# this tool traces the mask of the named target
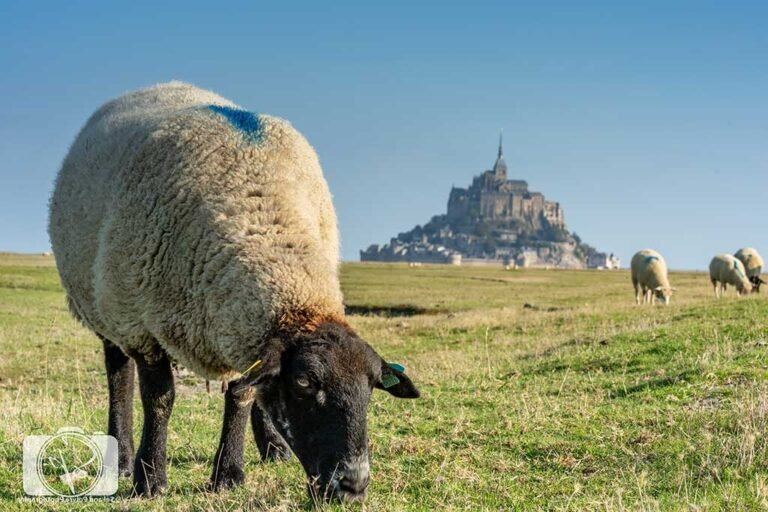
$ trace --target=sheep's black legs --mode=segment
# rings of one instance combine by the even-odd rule
[[[233,382],[228,388],[225,394],[224,419],[220,441],[213,463],[213,470],[209,484],[210,490],[218,490],[232,487],[243,483],[245,478],[243,467],[244,437],[249,415],[251,419],[257,445],[263,460],[280,460],[290,458],[290,448],[277,431],[271,421],[254,402],[255,396],[255,389],[248,387],[242,387]]]
[[[271,420],[257,405],[253,405],[251,413],[252,426],[259,451],[263,460],[281,460],[288,459],[291,453],[287,443],[281,435],[279,434]]]
[[[240,388],[233,382],[228,388],[225,394],[224,419],[220,441],[213,463],[213,470],[209,484],[210,490],[218,490],[233,487],[243,483],[245,478],[243,467],[244,437],[248,418],[255,396],[255,390],[249,386]]]
[[[105,364],[108,382],[109,400],[108,434],[117,439],[119,456],[118,460],[120,475],[130,475],[133,468],[133,401],[134,363],[121,349],[105,338],[101,338],[104,344]]]
[[[157,495],[167,486],[166,467],[166,444],[167,428],[175,396],[174,383],[171,365],[166,355],[162,354],[158,359],[150,362],[137,358],[137,365],[142,403],[144,412],[144,422],[141,443],[136,456],[134,471],[134,488],[137,494],[147,496]]]

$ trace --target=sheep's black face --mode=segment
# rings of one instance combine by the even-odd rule
[[[672,292],[671,288],[658,287],[653,291],[656,297],[661,303],[665,305],[669,305],[671,301]]]
[[[416,398],[420,394],[408,377],[388,365],[369,345],[339,326],[328,324],[311,333],[293,341],[281,352],[279,372],[259,384],[259,404],[269,415],[304,467],[309,480],[309,492],[313,498],[328,500],[334,498],[357,501],[364,499],[369,480],[369,466],[367,424],[367,408],[374,387],[385,389],[393,395],[402,398]]]

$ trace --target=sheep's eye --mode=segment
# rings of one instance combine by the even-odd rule
[[[296,384],[301,387],[305,388],[309,387],[310,383],[310,381],[305,377],[300,377],[296,379]]]

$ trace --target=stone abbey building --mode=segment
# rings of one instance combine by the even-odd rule
[[[527,182],[523,180],[511,180],[507,178],[507,165],[503,156],[502,140],[500,139],[497,159],[492,168],[475,177],[470,187],[466,189],[453,187],[449,197],[446,219],[450,222],[461,222],[469,217],[492,222],[505,222],[513,224],[527,223],[534,229],[542,229],[545,224],[561,230],[565,228],[564,215],[559,203],[545,200],[543,194],[529,191]]]
[[[453,187],[449,196],[446,214],[435,216],[426,224],[394,237],[385,246],[373,245],[360,253],[361,261],[403,261],[415,263],[489,264],[501,264],[513,266],[546,266],[568,268],[600,267],[605,268],[619,268],[619,259],[597,251],[567,231],[561,203],[546,200],[542,193],[529,191],[527,181],[509,179],[500,138],[497,158],[492,168],[474,177],[471,185],[466,188]]]

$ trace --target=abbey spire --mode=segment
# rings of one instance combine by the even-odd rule
[[[503,154],[502,140],[503,134],[503,130],[500,134],[499,141],[498,155],[495,163],[493,167],[493,171],[495,176],[500,179],[506,179],[507,175],[507,165],[504,159]]]

